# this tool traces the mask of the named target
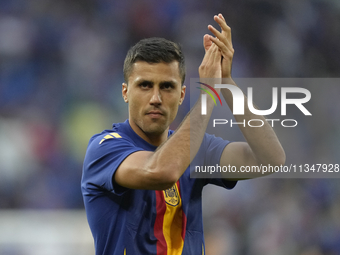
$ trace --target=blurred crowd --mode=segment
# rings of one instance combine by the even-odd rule
[[[124,121],[127,117],[127,106],[121,98],[121,85],[123,81],[123,63],[127,50],[140,39],[153,36],[162,37],[181,43],[186,59],[187,75],[186,84],[198,76],[198,68],[204,53],[201,37],[208,32],[207,25],[213,23],[213,14],[222,13],[231,27],[235,52],[233,67],[233,77],[338,77],[340,73],[340,2],[333,0],[282,0],[278,1],[262,0],[197,1],[193,0],[143,0],[137,1],[95,0],[1,0],[0,5],[0,209],[76,209],[83,208],[80,186],[82,163],[89,138],[94,134],[110,128],[112,123]],[[299,254],[303,255],[340,254],[340,188],[339,179],[259,179],[240,182],[234,190],[225,192],[218,188],[207,188],[205,192],[204,217],[208,255],[231,254],[264,255]],[[339,104],[333,92],[324,92],[324,96],[327,111],[323,115],[327,121],[311,126],[297,135],[301,148],[317,148],[318,144],[312,144],[301,136],[309,134],[315,137],[320,137],[331,153],[328,160],[339,164],[340,126],[337,107],[333,106]],[[188,97],[171,127],[176,128],[189,109]],[[287,144],[285,150],[294,150],[294,144]]]

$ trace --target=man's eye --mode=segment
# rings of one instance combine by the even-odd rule
[[[139,86],[142,88],[149,88],[152,86],[150,84],[146,83],[141,83]]]
[[[163,87],[165,89],[172,89],[173,87],[173,85],[171,84],[164,84]]]

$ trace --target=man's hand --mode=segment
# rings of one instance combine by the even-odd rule
[[[259,128],[248,127],[240,125],[240,129],[244,136],[247,142],[234,142],[226,146],[221,156],[220,163],[221,166],[226,166],[231,165],[240,168],[240,166],[254,166],[262,164],[266,165],[270,164],[275,166],[284,164],[285,160],[285,153],[273,129],[265,119],[263,116],[255,115],[246,107],[244,115],[236,115],[234,116],[237,122],[247,122],[252,119],[259,119],[263,121],[264,125]],[[220,32],[209,24],[208,29],[212,32],[214,36],[206,34],[203,38],[203,43],[206,53],[209,52],[212,47],[217,46],[221,55],[221,66],[222,78],[226,78],[231,79],[231,69],[234,52],[231,36],[231,28],[227,25],[223,16],[220,14],[214,16],[214,19],[221,28],[221,32]],[[232,109],[233,103],[233,98],[231,92],[226,89],[222,89],[222,94],[230,109]],[[224,178],[231,179],[240,179],[256,177],[256,175],[250,175],[247,173],[235,176],[228,173]],[[237,86],[232,80],[231,83]]]
[[[199,67],[199,77],[202,78],[221,78],[222,73],[221,68],[221,54],[219,48],[215,45],[211,45],[207,51],[206,49],[205,55],[200,66]]]
[[[217,45],[221,53],[222,57],[221,62],[222,78],[231,78],[231,72],[232,62],[234,51],[232,44],[231,32],[231,28],[227,25],[225,20],[222,14],[214,15],[214,19],[218,24],[221,28],[221,32],[220,32],[209,24],[208,28],[216,37],[208,35],[204,35],[203,42],[206,53],[213,45]]]

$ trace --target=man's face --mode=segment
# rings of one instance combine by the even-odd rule
[[[141,61],[139,61],[133,64],[133,68],[131,74],[128,79],[128,85],[123,82],[122,90],[122,94],[125,101],[129,103],[129,114],[130,124],[135,131],[141,130],[147,135],[157,136],[163,134],[177,115],[178,107],[184,99],[185,93],[185,86],[182,86],[178,62],[174,61],[170,63],[163,63],[165,62],[151,64]]]

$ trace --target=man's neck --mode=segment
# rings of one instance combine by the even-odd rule
[[[161,134],[156,134],[146,133],[137,125],[130,119],[129,118],[129,123],[134,132],[144,140],[149,143],[157,147],[167,140],[168,136],[169,127]]]

